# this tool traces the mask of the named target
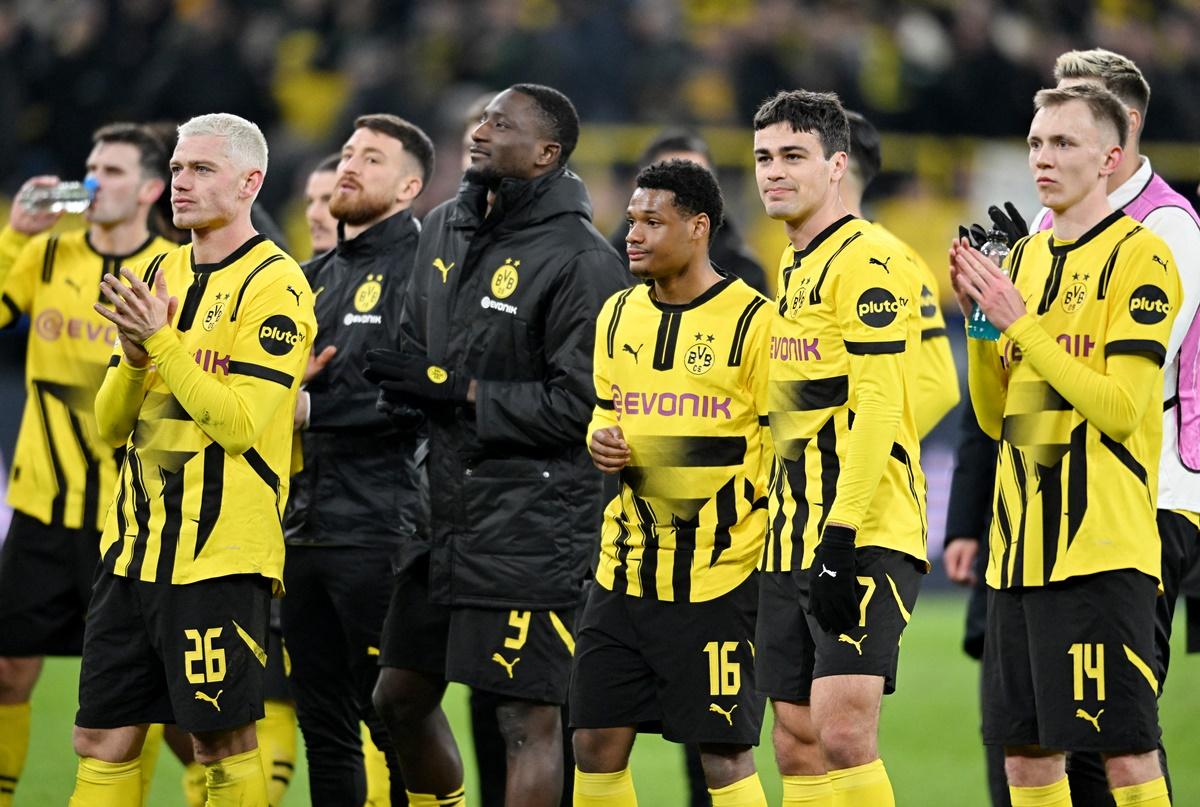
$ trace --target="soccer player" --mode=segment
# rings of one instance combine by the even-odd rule
[[[590,223],[590,206],[583,183],[565,167],[578,138],[579,120],[570,99],[548,86],[517,84],[492,99],[473,134],[472,165],[456,197],[432,210],[423,225],[412,282],[406,295],[402,350],[371,353],[369,370],[381,383],[385,400],[422,409],[428,417],[431,526],[427,541],[405,542],[384,634],[381,676],[374,696],[397,748],[411,805],[461,804],[462,763],[440,702],[449,679],[505,696],[497,713],[507,748],[509,806],[559,805],[563,776],[560,706],[566,698],[574,641],[571,628],[592,552],[597,515],[601,509],[599,477],[585,451],[586,428],[593,403],[591,361],[595,319],[604,300],[624,285],[626,274],[616,254]]]
[[[774,744],[784,786],[784,804],[894,805],[892,789],[876,745],[881,695],[894,691],[900,638],[915,605],[925,571],[925,493],[914,408],[921,320],[917,312],[921,283],[900,247],[873,225],[850,214],[840,196],[850,146],[848,121],[836,95],[792,90],[780,93],[760,106],[753,122],[757,185],[768,216],[782,222],[790,242],[782,261],[770,349],[769,421],[777,458],[770,482],[768,539],[762,562],[755,670],[758,690],[772,698],[775,713]]]
[[[873,225],[884,235],[893,239],[898,253],[913,266],[921,281],[919,311],[921,319],[921,344],[916,359],[918,369],[915,411],[918,438],[924,438],[960,400],[957,372],[939,301],[937,280],[927,263],[912,247],[895,236],[878,222]],[[882,164],[879,132],[867,118],[856,111],[846,110],[850,133],[850,147],[847,170],[840,184],[841,197],[847,211],[861,219],[863,194],[878,174]]]
[[[415,430],[402,431],[376,408],[379,389],[362,374],[367,351],[399,343],[402,298],[412,271],[420,227],[409,209],[433,173],[434,145],[421,129],[393,114],[360,115],[342,149],[330,209],[338,223],[338,244],[303,267],[317,297],[316,314],[320,335],[297,405],[295,426],[302,431],[304,469],[293,478],[293,493],[285,519],[287,596],[282,602],[284,638],[292,660],[291,683],[308,758],[310,792],[314,804],[362,804],[367,794],[360,743],[360,719],[368,725],[376,747],[389,756],[392,744],[372,703],[382,631],[392,589],[391,561],[401,542],[414,540],[422,510]],[[395,794],[403,802],[401,775],[393,754]]]
[[[337,220],[330,211],[330,202],[336,187],[337,168],[341,158],[341,154],[332,154],[324,159],[311,171],[306,180],[305,191],[305,218],[308,225],[313,257],[318,256],[334,248],[337,243]]]
[[[969,344],[969,384],[980,428],[1000,442],[986,579],[990,590],[984,656],[984,741],[1005,746],[1007,776],[1013,805],[1071,805],[1063,751],[1101,752],[1116,805],[1159,807],[1170,804],[1156,749],[1160,734],[1156,698],[1161,684],[1154,660],[1156,594],[1162,569],[1155,511],[1161,433],[1162,367],[1182,288],[1166,242],[1109,204],[1105,183],[1120,163],[1129,120],[1124,104],[1105,89],[1089,84],[1038,92],[1028,138],[1030,167],[1042,202],[1054,212],[1054,227],[1019,241],[1006,261],[1007,275],[962,239],[951,250],[953,283],[965,315],[974,300],[1003,335],[998,343],[972,339]]]
[[[101,563],[87,614],[74,745],[81,758],[71,805],[135,804],[140,798],[137,757],[148,722],[173,722],[193,735],[195,759],[205,766],[209,805],[265,805],[268,798],[253,725],[263,714],[262,682],[270,596],[282,593],[283,541],[281,521],[286,500],[295,399],[315,333],[311,291],[298,266],[250,225],[250,209],[267,169],[267,146],[258,126],[228,113],[196,117],[182,125],[170,164],[174,225],[192,230],[192,243],[104,277],[100,291],[111,306],[94,305],[118,330],[119,341],[95,401],[98,435],[111,445],[125,444],[125,454],[100,542]]]
[[[708,247],[722,221],[723,199],[711,171],[691,161],[671,160],[652,164],[638,174],[628,209],[627,250],[633,274],[645,283],[610,297],[597,320],[594,359],[597,403],[589,429],[590,452],[598,469],[619,476],[619,493],[605,509],[598,568],[580,619],[569,703],[576,756],[575,805],[636,805],[628,761],[639,726],[655,725],[668,740],[698,744],[712,805],[767,805],[751,754],[760,734],[764,699],[754,689],[753,637],[757,602],[756,564],[763,548],[766,524],[766,485],[771,456],[760,417],[766,410],[770,304],[741,280],[715,270]]]
[[[100,276],[127,261],[135,261],[173,248],[174,244],[153,236],[146,225],[150,209],[165,188],[167,157],[158,140],[136,124],[121,123],[103,127],[93,134],[94,147],[86,161],[87,175],[98,183],[97,196],[84,214],[88,227],[56,235],[45,233],[62,214],[30,211],[17,204],[12,207],[9,224],[0,233],[0,327],[11,326],[26,312],[32,319],[26,357],[26,402],[7,497],[15,513],[0,558],[0,806],[9,804],[23,768],[29,742],[31,694],[46,655],[78,655],[83,647],[84,617],[99,556],[100,530],[114,484],[119,456],[98,436],[92,403],[116,339],[116,329],[94,310]],[[24,186],[54,186],[57,178],[37,176]]]

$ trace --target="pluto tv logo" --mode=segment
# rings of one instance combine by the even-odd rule
[[[892,323],[901,309],[908,301],[902,298],[898,299],[888,290],[876,286],[863,292],[857,302],[856,308],[859,319],[865,324],[873,328],[884,328]]]
[[[290,352],[294,346],[303,341],[292,318],[282,315],[274,315],[267,318],[260,327],[259,340],[261,347],[269,354],[276,356],[283,356]]]
[[[1134,291],[1130,298],[1129,309],[1131,317],[1137,322],[1144,325],[1152,325],[1161,322],[1172,309],[1165,293],[1161,288],[1148,284],[1141,286]]]

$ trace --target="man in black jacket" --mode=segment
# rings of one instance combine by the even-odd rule
[[[376,410],[377,388],[361,374],[367,351],[398,343],[402,297],[412,269],[420,229],[409,208],[433,170],[433,145],[423,131],[394,115],[378,114],[359,117],[342,150],[330,210],[339,223],[337,247],[309,261],[305,268],[313,292],[320,335],[297,403],[296,427],[303,430],[303,469],[294,479],[285,524],[287,551],[282,628],[293,666],[291,682],[307,752],[311,795],[314,804],[362,804],[366,794],[359,721],[366,721],[376,745],[388,756],[394,770],[392,803],[406,803],[386,730],[372,707],[382,627],[391,592],[391,563],[402,541],[411,540],[420,518],[418,473],[413,432],[396,426]]]
[[[565,701],[573,645],[571,626],[598,535],[601,485],[583,444],[594,397],[591,380],[594,321],[603,301],[627,282],[618,256],[590,223],[590,205],[583,183],[564,166],[578,138],[578,119],[569,99],[551,88],[520,83],[490,101],[473,135],[472,164],[456,197],[432,211],[426,219],[405,307],[403,349],[372,354],[368,372],[381,383],[385,400],[422,409],[428,418],[431,527],[428,543],[406,545],[387,623],[376,702],[392,733],[412,804],[460,805],[463,766],[440,703],[448,679],[504,696],[497,712],[508,753],[507,805],[558,805],[563,779],[560,705]]]

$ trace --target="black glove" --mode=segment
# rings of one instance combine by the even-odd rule
[[[416,434],[425,420],[424,412],[410,400],[401,400],[390,397],[388,392],[381,390],[376,402],[376,410],[387,418],[401,432],[407,434]]]
[[[1007,242],[1010,247],[1020,239],[1029,234],[1028,226],[1020,213],[1011,202],[1004,202],[1004,210],[992,204],[988,209],[988,214],[992,221],[992,228],[997,229],[1004,234]],[[973,248],[980,249],[987,242],[989,229],[979,224],[972,224],[969,228],[959,225],[959,238],[967,238]]]
[[[855,531],[847,527],[827,525],[824,530],[810,569],[810,590],[809,611],[825,631],[832,633],[841,633],[855,626],[860,621],[860,608],[857,588],[855,554]]]
[[[384,400],[395,403],[428,401],[458,403],[465,403],[470,380],[460,373],[449,371],[430,362],[426,356],[408,352],[383,349],[376,349],[366,353],[367,367],[363,374],[382,388]]]

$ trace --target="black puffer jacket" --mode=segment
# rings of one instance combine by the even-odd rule
[[[581,180],[569,171],[557,170],[531,181],[504,180],[486,218],[487,187],[464,181],[457,197],[436,208],[426,218],[405,306],[404,335],[408,348],[426,352],[431,361],[478,380],[476,404],[429,412],[430,544],[411,544],[406,560],[430,551],[430,589],[438,602],[491,607],[557,608],[575,606],[598,539],[601,511],[600,475],[592,466],[585,445],[585,432],[595,400],[591,360],[596,317],[605,299],[627,284],[628,276],[617,255],[591,224],[591,206]]]
[[[285,537],[289,545],[392,546],[416,532],[420,506],[414,436],[401,431],[375,409],[379,389],[362,375],[367,350],[394,347],[399,340],[402,299],[410,277],[419,234],[418,224],[407,210],[371,227],[350,241],[340,239],[336,248],[311,260],[304,268],[314,293],[318,332],[314,355],[331,345],[338,349],[333,359],[306,387],[310,395],[309,428],[302,434],[303,470],[294,477],[285,518]]]

